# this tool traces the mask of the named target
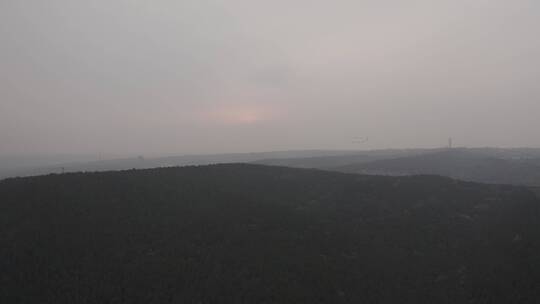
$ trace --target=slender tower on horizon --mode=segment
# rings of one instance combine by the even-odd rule
[[[451,149],[452,149],[453,144],[453,140],[452,137],[449,137],[448,142],[448,148]]]

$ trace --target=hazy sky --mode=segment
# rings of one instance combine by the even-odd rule
[[[142,154],[277,150],[312,148],[348,148],[425,147],[442,146],[451,135],[458,146],[540,146],[540,1],[536,0],[320,0],[91,0],[0,0],[0,154],[37,153],[86,153]],[[357,138],[369,136],[370,142],[360,145],[351,143]]]

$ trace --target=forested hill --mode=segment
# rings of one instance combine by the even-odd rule
[[[394,177],[352,175],[332,172],[238,164],[96,173],[75,173],[3,180],[0,187],[0,303],[536,303],[540,296],[540,203],[533,193],[523,188],[462,182],[434,176]]]

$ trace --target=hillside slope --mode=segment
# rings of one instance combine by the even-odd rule
[[[446,176],[459,179],[478,182],[489,183],[510,184],[532,186],[540,186],[540,162],[538,158],[511,159],[499,158],[473,151],[457,149],[438,152],[420,155],[380,160],[364,163],[349,164],[332,168],[330,169],[341,172],[391,175],[401,175],[428,174]]]
[[[535,195],[523,188],[461,182],[435,176],[379,177],[277,167],[233,164],[225,165],[97,173],[78,173],[3,180],[0,186],[0,303],[535,303],[540,296],[540,205]]]

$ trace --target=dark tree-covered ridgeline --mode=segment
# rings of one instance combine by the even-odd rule
[[[533,193],[524,188],[470,183],[432,176],[396,177],[366,176],[309,170],[239,164],[97,173],[72,173],[0,181],[0,303],[337,303],[537,303],[540,298],[540,203]]]

